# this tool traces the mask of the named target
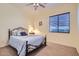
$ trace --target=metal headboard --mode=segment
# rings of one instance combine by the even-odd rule
[[[28,32],[29,31],[25,28],[21,27],[19,27],[12,29],[13,30],[9,29],[8,30],[8,39],[10,39],[10,35],[11,36],[13,31],[18,30],[23,30]]]

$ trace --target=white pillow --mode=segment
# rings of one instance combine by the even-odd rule
[[[19,34],[23,31],[17,31],[17,36],[21,36],[21,34]]]
[[[12,36],[16,36],[17,34],[17,30],[13,31],[12,32]]]

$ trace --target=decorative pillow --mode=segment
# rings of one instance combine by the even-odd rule
[[[21,36],[25,36],[28,35],[26,32],[20,32]]]

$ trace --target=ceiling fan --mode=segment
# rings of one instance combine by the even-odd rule
[[[26,5],[26,6],[33,5],[34,9],[34,10],[38,10],[37,9],[39,6],[43,8],[45,8],[45,5],[43,5],[47,3],[29,3],[27,4]]]

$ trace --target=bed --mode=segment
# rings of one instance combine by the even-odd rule
[[[28,30],[22,27],[17,27],[19,28],[15,28],[11,30],[9,28],[8,33],[9,45],[17,50],[17,55],[20,56],[26,56],[30,53],[43,46],[46,46],[46,36],[38,35],[28,35]]]

